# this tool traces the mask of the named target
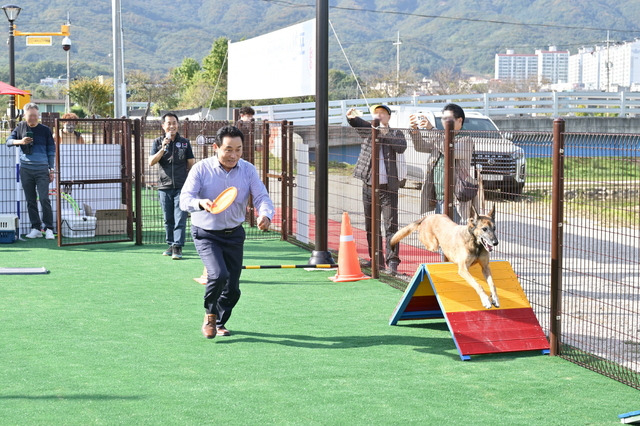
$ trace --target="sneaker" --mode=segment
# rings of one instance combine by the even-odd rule
[[[164,256],[172,256],[173,252],[173,250],[172,246],[170,246],[161,254]]]
[[[43,237],[43,235],[41,231],[37,229],[33,228],[29,233],[25,235],[25,237],[30,239],[41,238]]]
[[[174,246],[173,248],[172,259],[174,260],[178,260],[182,259],[182,247],[178,246]]]
[[[51,240],[55,239],[55,237],[53,231],[51,229],[47,229],[45,232],[45,237],[47,240]]]
[[[398,270],[397,270],[399,263],[400,262],[396,262],[392,261],[393,262],[389,262],[388,267],[385,272],[390,275],[393,276],[397,276],[398,274]]]

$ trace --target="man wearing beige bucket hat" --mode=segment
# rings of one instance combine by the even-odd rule
[[[385,105],[374,105],[370,108],[373,119],[379,119],[379,144],[380,148],[379,159],[379,200],[385,233],[385,250],[384,258],[380,250],[379,265],[386,265],[390,274],[396,275],[398,266],[400,262],[398,245],[393,250],[390,245],[390,239],[398,229],[398,197],[399,183],[397,161],[397,154],[403,153],[406,149],[406,140],[401,130],[388,128],[391,115],[391,109]],[[371,250],[371,206],[372,198],[371,183],[372,179],[371,172],[372,145],[371,140],[371,123],[359,117],[355,109],[350,109],[346,115],[349,123],[352,127],[357,128],[360,135],[364,138],[353,176],[363,181],[363,190],[362,194],[365,217],[365,225],[370,257],[374,255]],[[382,248],[382,237],[378,229],[379,240],[378,247]]]

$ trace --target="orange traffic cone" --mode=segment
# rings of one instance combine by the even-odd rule
[[[349,216],[347,212],[344,212],[342,219],[337,274],[329,278],[335,282],[345,282],[369,279],[372,277],[364,275],[361,270],[358,258],[354,239]]]

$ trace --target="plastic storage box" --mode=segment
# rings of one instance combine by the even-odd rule
[[[96,224],[96,216],[76,216],[62,215],[62,224],[61,229],[63,237],[76,238],[92,238],[95,236]]]
[[[19,220],[17,215],[8,214],[0,215],[0,243],[14,243],[18,239],[19,225]]]

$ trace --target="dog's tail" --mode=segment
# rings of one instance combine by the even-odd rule
[[[422,222],[425,220],[426,216],[404,227],[396,232],[391,239],[390,244],[391,248],[395,248],[395,247],[399,242],[401,240],[413,232],[418,229]]]

